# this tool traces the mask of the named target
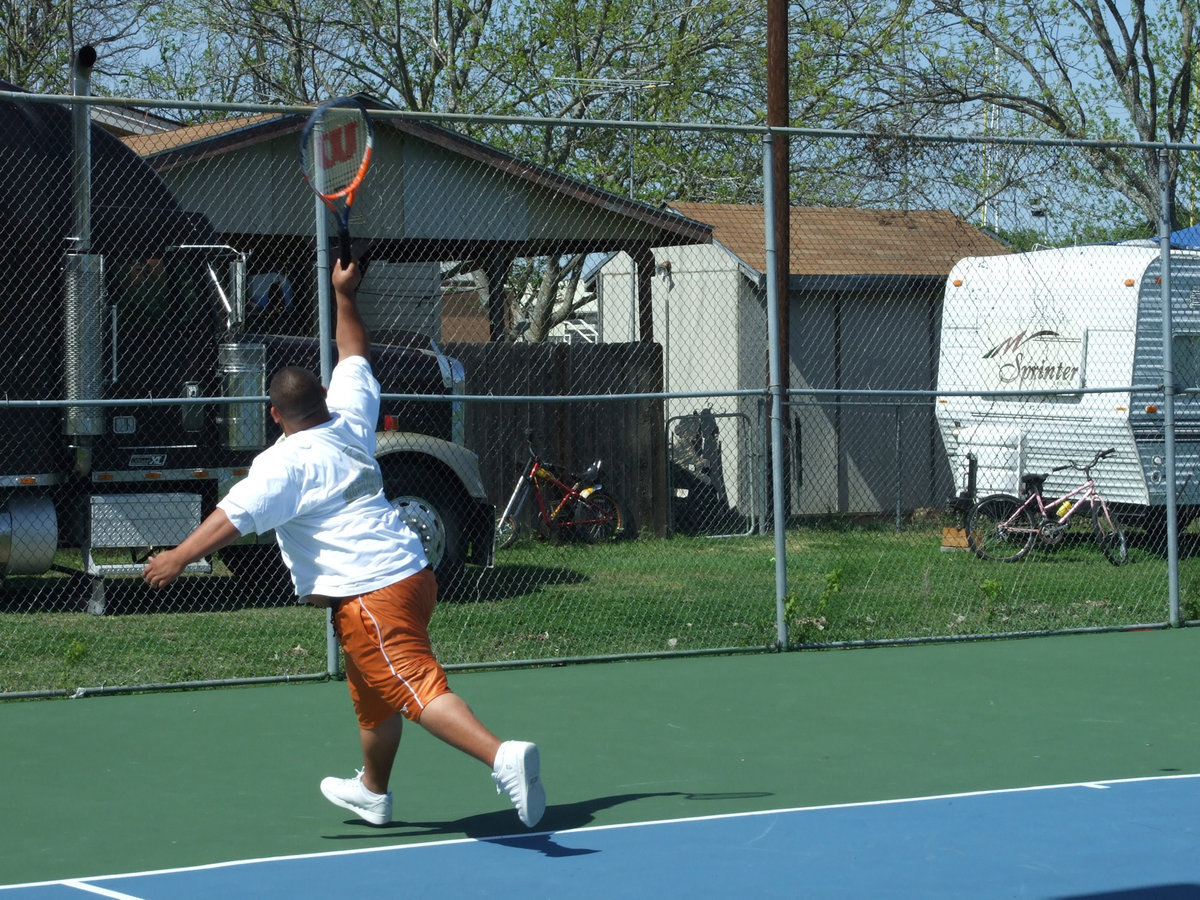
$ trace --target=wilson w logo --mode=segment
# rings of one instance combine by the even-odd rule
[[[321,151],[321,165],[325,170],[353,159],[358,153],[357,141],[358,137],[356,123],[352,121],[344,124],[332,131],[323,134],[320,145]]]

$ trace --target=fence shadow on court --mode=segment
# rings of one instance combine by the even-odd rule
[[[0,613],[101,612],[105,615],[145,614],[167,612],[225,612],[251,608],[266,608],[293,605],[296,599],[290,580],[280,564],[278,571],[234,574],[185,576],[165,590],[152,589],[136,576],[113,577],[100,580],[81,573],[64,571],[50,577],[12,577],[0,584]],[[501,564],[490,570],[479,571],[474,589],[467,590],[459,599],[467,601],[499,601],[540,592],[546,585],[583,584],[588,576],[567,567],[523,564]],[[456,602],[452,597],[442,596],[442,602]]]

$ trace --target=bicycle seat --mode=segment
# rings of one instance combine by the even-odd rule
[[[1025,493],[1041,494],[1043,490],[1045,480],[1047,476],[1044,474],[1025,474],[1021,476],[1021,482],[1024,487]]]

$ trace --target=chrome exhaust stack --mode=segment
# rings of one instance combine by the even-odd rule
[[[64,333],[65,399],[83,401],[100,400],[103,394],[101,351],[105,295],[103,257],[91,253],[92,233],[91,135],[90,104],[82,102],[73,106],[73,204],[75,233],[71,239],[64,266]],[[63,433],[76,438],[76,471],[83,476],[91,473],[91,438],[104,433],[104,411],[98,406],[67,406],[64,414]],[[90,97],[91,74],[97,55],[94,47],[84,46],[76,55],[73,70],[74,92],[79,97]]]

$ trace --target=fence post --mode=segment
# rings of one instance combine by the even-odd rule
[[[787,590],[784,477],[783,436],[784,421],[783,416],[782,366],[778,351],[780,345],[778,303],[779,286],[776,266],[777,252],[774,213],[773,137],[769,130],[764,136],[763,152],[764,202],[764,222],[769,373],[771,462],[773,495],[777,629],[777,646],[786,651],[788,643],[785,613]]]
[[[897,399],[895,407],[894,441],[895,445],[895,499],[894,522],[896,531],[902,530],[903,526],[902,506],[903,498],[903,458],[902,435],[902,403]]]
[[[332,354],[332,314],[329,273],[329,243],[327,210],[321,198],[314,195],[314,223],[316,250],[316,277],[318,293],[318,334],[321,384],[328,387],[333,367]],[[326,624],[326,662],[327,674],[331,677],[337,677],[340,673],[339,643],[332,623],[332,611],[327,609]]]
[[[1158,150],[1160,193],[1160,285],[1162,312],[1162,334],[1163,358],[1165,481],[1167,486],[1166,501],[1169,619],[1173,627],[1180,626],[1178,533],[1174,403],[1175,385],[1172,342],[1173,330],[1170,289],[1170,247],[1172,212],[1169,204],[1168,181],[1168,151],[1165,147]]]

